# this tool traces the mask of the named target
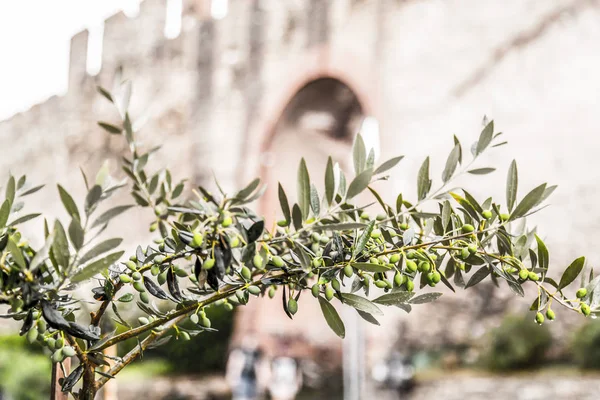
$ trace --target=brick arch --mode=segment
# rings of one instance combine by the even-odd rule
[[[332,49],[328,44],[309,50],[289,63],[289,70],[295,73],[275,93],[270,92],[261,112],[248,133],[247,142],[249,151],[243,155],[247,158],[240,164],[245,166],[240,172],[240,176],[244,182],[253,177],[258,173],[262,176],[263,170],[256,160],[261,153],[269,149],[276,134],[276,126],[286,107],[303,87],[316,80],[326,78],[335,79],[347,86],[354,93],[363,109],[365,114],[379,119],[380,112],[377,74],[372,63],[363,61],[349,50]]]

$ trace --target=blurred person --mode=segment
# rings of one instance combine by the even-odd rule
[[[253,336],[248,336],[243,339],[241,345],[233,349],[229,355],[226,368],[226,379],[232,391],[232,400],[253,400],[261,398],[264,393],[266,377],[269,374],[265,367],[263,352],[259,347],[258,342]]]
[[[271,363],[269,383],[268,390],[272,400],[293,400],[296,396],[302,387],[303,381],[302,371],[297,360],[292,356],[293,352],[293,341],[289,338],[283,337],[278,342],[279,348]]]

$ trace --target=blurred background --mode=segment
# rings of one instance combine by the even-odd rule
[[[322,176],[328,154],[347,166],[355,134],[360,131],[381,161],[403,153],[406,157],[387,182],[378,186],[387,201],[401,191],[406,199],[415,198],[417,170],[426,155],[432,155],[432,174],[439,179],[455,135],[466,145],[477,139],[485,115],[494,121],[509,143],[491,152],[476,166],[497,168],[493,174],[458,180],[474,195],[503,199],[507,168],[513,158],[519,165],[520,197],[543,181],[558,186],[548,208],[528,219],[550,247],[550,270],[564,269],[576,255],[586,254],[589,266],[598,266],[600,163],[600,0],[249,0],[26,0],[0,3],[0,174],[28,174],[28,182],[48,184],[27,206],[60,218],[65,216],[54,188],[58,181],[81,200],[85,192],[79,167],[92,177],[105,161],[118,177],[124,142],[104,134],[95,122],[118,120],[110,104],[96,92],[97,85],[119,92],[125,79],[132,82],[130,109],[141,139],[147,146],[162,145],[154,166],[168,166],[179,178],[190,177],[194,184],[213,186],[213,174],[228,191],[241,187],[257,174],[270,186],[256,206],[271,224],[278,218],[277,181],[283,181],[288,195],[294,197],[296,168],[301,157],[306,158],[312,177]],[[186,349],[174,343],[146,354],[144,362],[130,367],[104,399],[230,399],[229,387],[254,374],[266,395],[274,399],[508,399],[593,399],[600,377],[600,323],[557,310],[557,321],[541,326],[534,324],[528,301],[517,297],[508,289],[485,284],[406,311],[390,309],[377,327],[357,320],[356,313],[343,313],[349,335],[343,343],[330,331],[314,304],[304,303],[292,324],[276,301],[256,300],[235,312],[210,315],[220,334],[198,336]],[[47,399],[50,366],[41,351],[27,346],[0,322],[0,399]],[[135,245],[151,241],[143,211],[131,211],[113,228],[133,251]],[[26,227],[41,242],[41,221],[32,221]],[[124,192],[119,201],[131,201]]]

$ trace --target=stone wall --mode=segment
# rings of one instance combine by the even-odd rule
[[[32,180],[50,183],[30,206],[64,217],[53,183],[61,182],[81,200],[84,189],[77,166],[92,174],[107,157],[117,175],[122,142],[108,137],[95,125],[97,120],[111,121],[117,117],[107,102],[94,91],[96,83],[111,89],[115,80],[132,79],[134,91],[130,107],[146,142],[164,145],[156,164],[170,167],[178,177],[191,176],[197,184],[211,182],[213,171],[227,189],[237,188],[259,172],[271,184],[259,208],[272,221],[277,211],[275,177],[294,179],[294,164],[317,143],[329,143],[340,161],[351,138],[332,143],[325,132],[286,131],[294,148],[277,147],[283,141],[278,123],[288,103],[303,86],[319,78],[336,78],[355,93],[365,115],[377,117],[381,131],[381,160],[401,153],[407,156],[388,184],[380,186],[386,198],[399,191],[413,197],[417,170],[425,155],[433,155],[432,174],[438,178],[452,143],[451,134],[456,133],[466,147],[477,138],[483,114],[492,117],[509,142],[477,165],[499,167],[490,177],[471,177],[464,181],[475,195],[491,194],[503,200],[506,171],[511,159],[516,158],[521,172],[519,197],[544,180],[560,186],[551,199],[552,207],[531,218],[539,227],[551,250],[551,268],[560,269],[576,256],[587,252],[591,266],[598,263],[600,256],[592,252],[599,233],[600,208],[596,207],[600,169],[598,130],[600,115],[600,60],[596,45],[600,41],[599,8],[596,0],[483,0],[466,2],[462,0],[229,0],[229,14],[222,20],[210,19],[208,0],[185,1],[181,36],[171,40],[164,37],[165,4],[160,0],[144,0],[137,18],[118,14],[105,21],[102,71],[94,78],[85,73],[86,31],[72,38],[69,92],[0,123],[0,170],[29,174]],[[410,329],[416,337],[431,323],[430,333],[447,330],[448,306],[459,312],[469,305],[463,294],[436,304],[417,308],[410,316]],[[398,313],[388,312],[381,328],[368,327],[373,359],[378,359],[398,336]],[[114,233],[126,236],[128,246],[148,239],[141,211],[132,211]],[[465,312],[456,321],[465,321],[455,332],[475,335]],[[310,322],[316,336],[328,330],[319,317]],[[271,162],[273,149],[283,153],[287,167]],[[323,333],[325,342],[335,341],[332,333]],[[28,227],[41,232],[39,220]],[[514,307],[524,309],[527,304],[513,303]]]

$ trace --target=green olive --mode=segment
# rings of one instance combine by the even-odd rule
[[[508,221],[510,218],[510,214],[506,213],[501,213],[499,217],[502,222]]]
[[[387,217],[387,215],[385,214],[379,214],[376,216],[376,220],[378,221],[382,221],[386,219]]]
[[[418,270],[423,273],[429,272],[431,268],[431,264],[427,261],[421,261],[418,265]]]
[[[197,324],[198,324],[199,320],[199,316],[196,314],[191,314],[189,318],[192,323]]]
[[[142,279],[142,277],[141,273],[136,271],[136,272],[133,273],[132,276],[135,281],[138,281]]]
[[[339,292],[340,290],[341,292],[341,285],[339,281],[335,278],[333,278],[331,282],[331,285],[334,290]]]
[[[334,291],[330,285],[327,285],[325,289],[325,296],[328,301],[330,301],[334,296]]]
[[[228,227],[232,224],[233,220],[232,220],[231,216],[227,216],[222,220],[221,225],[224,227]]]
[[[591,312],[591,309],[589,305],[584,303],[582,304],[581,305],[581,311],[585,317],[589,316]]]
[[[243,266],[240,272],[242,277],[247,281],[251,279],[251,273],[250,269],[246,266]]]
[[[203,317],[200,322],[200,325],[205,328],[210,328],[211,326],[211,321],[207,317]]]
[[[189,341],[191,339],[189,333],[185,331],[181,331],[180,334],[181,339],[184,341]]]
[[[127,268],[133,271],[136,271],[137,269],[137,264],[134,262],[130,260],[131,261],[127,261],[125,264]]]
[[[486,210],[482,212],[482,216],[486,219],[491,219],[493,215],[491,211],[490,210]]]
[[[373,229],[370,235],[371,238],[376,239],[380,237],[381,237],[381,230],[379,229]]]
[[[276,222],[279,227],[285,227],[289,225],[289,222],[286,220],[280,220]]]
[[[579,288],[576,293],[576,297],[580,299],[585,297],[587,294],[587,289],[585,288]]]
[[[462,231],[465,233],[470,233],[474,231],[475,229],[473,225],[469,224],[464,224],[462,227]]]
[[[239,246],[240,242],[239,238],[236,236],[230,239],[230,246],[233,248],[237,248]]]
[[[261,289],[258,286],[252,285],[248,287],[248,292],[253,295],[257,296],[261,293]]]
[[[140,295],[139,296],[141,301],[146,304],[149,304],[149,296],[147,292],[142,292],[138,294]]]
[[[269,298],[271,298],[272,299],[275,295],[276,291],[276,287],[275,286],[271,286],[269,289],[268,294]]]
[[[129,275],[125,274],[121,274],[120,276],[119,274],[119,280],[124,283],[129,283],[133,280],[132,279]]]
[[[137,281],[133,283],[133,286],[135,290],[141,293],[141,292],[145,292],[145,288],[142,282],[141,281]]]
[[[394,278],[394,282],[396,286],[401,286],[403,283],[404,285],[405,279],[406,279],[404,275],[402,275],[398,270],[395,274]]]
[[[534,281],[538,281],[539,279],[539,275],[536,273],[532,271],[530,271],[529,270],[528,275],[529,280]]]
[[[65,357],[64,356],[63,351],[62,349],[58,349],[52,354],[51,359],[53,363],[58,363],[63,361]]]
[[[464,259],[468,259],[471,254],[468,248],[469,247],[465,247],[461,249],[461,258]]]
[[[519,272],[519,278],[523,280],[527,280],[529,276],[529,272],[528,270],[523,268]]]
[[[360,214],[360,218],[363,219],[368,220],[370,217],[368,213],[367,212],[363,212]]]
[[[406,263],[406,268],[411,272],[415,272],[418,268],[417,264],[413,261],[412,260],[408,260]]]
[[[283,259],[279,256],[274,256],[271,260],[274,266],[280,268],[284,266],[285,264]]]
[[[318,298],[320,291],[320,285],[317,283],[315,283],[311,288],[311,292],[314,297],[317,298]]]
[[[396,253],[392,255],[391,254],[389,261],[390,263],[395,264],[399,262],[400,260],[400,255]]]
[[[202,267],[202,269],[206,270],[210,270],[214,266],[215,262],[215,259],[213,258],[208,258],[203,262]]]
[[[543,324],[544,320],[545,319],[543,314],[541,312],[537,312],[535,318],[535,322],[539,324],[539,325]]]
[[[193,239],[191,243],[190,242],[191,247],[193,247],[197,248],[201,246],[203,242],[203,235],[199,232],[195,232],[193,235]]]
[[[546,312],[546,318],[547,316],[548,320],[552,320],[551,321],[555,319],[555,312],[553,310],[549,309]]]
[[[414,289],[414,282],[410,279],[406,281],[406,287],[407,291],[412,292]]]
[[[344,275],[349,278],[352,277],[354,272],[352,266],[350,265],[346,265],[344,268]]]
[[[467,248],[468,248],[469,253],[474,254],[477,252],[477,245],[473,243],[472,243],[470,244],[469,244]]]
[[[298,306],[297,301],[293,298],[290,297],[288,301],[287,308],[290,313],[290,314],[295,315],[298,310]]]
[[[258,269],[262,269],[263,259],[259,254],[255,254],[253,258],[253,263],[254,267]]]
[[[387,287],[387,283],[383,280],[379,280],[375,281],[375,286],[379,288],[385,288]]]
[[[146,325],[150,323],[149,319],[145,317],[140,317],[139,316],[138,321],[140,324],[141,325]]]
[[[74,348],[70,346],[66,346],[62,348],[62,353],[67,357],[71,357],[75,356],[76,353]]]
[[[151,266],[151,273],[153,276],[157,276],[160,272],[160,266],[155,264]]]

